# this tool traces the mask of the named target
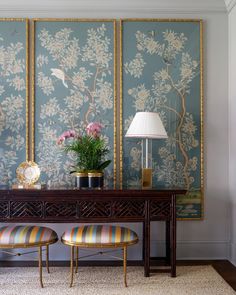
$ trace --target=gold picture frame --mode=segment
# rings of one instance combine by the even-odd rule
[[[200,156],[199,167],[200,165],[199,181],[200,185],[199,188],[200,198],[199,196],[200,208],[197,213],[197,217],[193,217],[195,214],[188,214],[184,217],[178,217],[178,211],[177,214],[178,220],[202,220],[204,217],[204,170],[203,163],[204,165],[203,152],[204,143],[203,141],[204,137],[203,118],[203,52],[203,20],[199,19],[158,19],[136,18],[127,19],[120,19],[120,61],[119,59],[120,67],[120,122],[120,176],[119,174],[120,182],[120,188],[122,188],[124,181],[123,173],[124,167],[124,149],[123,140],[124,136],[123,127],[124,122],[123,111],[123,103],[126,98],[127,102],[127,96],[124,92],[123,85],[124,87],[124,64],[127,60],[124,61],[124,46],[129,46],[124,40],[123,32],[124,24],[141,23],[148,31],[146,24],[161,23],[166,23],[168,24],[173,23],[173,28],[175,23],[178,24],[179,23],[187,24],[185,23],[197,24],[199,27],[199,87],[199,102],[200,122],[198,126],[200,129],[200,139],[199,137],[200,145],[199,143]],[[129,26],[129,38],[132,42],[135,48],[136,43],[131,35],[131,30]],[[132,52],[134,49],[126,47],[126,51]],[[137,28],[141,30],[141,25]],[[183,196],[178,197],[183,199]],[[178,199],[177,201],[177,208],[178,206]]]
[[[117,40],[116,23],[116,19],[100,19],[86,18],[82,19],[72,18],[36,18],[32,20],[32,26],[31,33],[32,37],[31,64],[32,77],[31,82],[32,104],[31,102],[32,112],[31,137],[31,158],[34,162],[35,156],[35,98],[35,45],[36,39],[35,32],[37,23],[47,22],[62,23],[93,23],[112,23],[113,29],[113,60],[113,109],[114,107],[113,114],[113,120],[114,124],[113,131],[113,148],[114,152],[113,159],[113,187],[116,188],[117,174],[117,156],[116,152],[117,144],[117,122],[116,124],[117,118]]]

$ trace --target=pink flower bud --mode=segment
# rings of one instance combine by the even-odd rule
[[[63,134],[65,138],[69,138],[70,136],[70,131],[65,131]]]
[[[65,138],[62,134],[57,140],[57,144],[59,145],[63,143],[65,140]]]
[[[75,133],[76,134],[74,130],[70,130],[70,137],[75,137]]]
[[[97,137],[99,136],[101,132],[102,126],[99,122],[91,122],[91,124],[90,122],[86,128],[87,134],[90,136]]]

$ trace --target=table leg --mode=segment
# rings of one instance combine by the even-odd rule
[[[166,262],[169,266],[170,264],[170,221],[168,221],[170,220],[166,221]]]
[[[149,207],[149,203],[150,202],[146,201],[146,211],[144,226],[144,263],[144,275],[145,277],[149,277],[150,275],[150,216]]]
[[[171,233],[170,232],[171,238],[171,273],[171,277],[176,277],[176,196],[172,194],[171,214],[171,225],[170,229]]]
[[[143,221],[142,225],[143,227],[143,231],[142,246],[142,261],[144,266],[145,264],[145,223]]]

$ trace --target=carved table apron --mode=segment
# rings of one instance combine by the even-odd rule
[[[97,223],[124,222],[139,222],[143,223],[143,251],[144,275],[148,277],[150,272],[155,271],[150,269],[150,221],[166,221],[166,260],[170,266],[166,271],[170,271],[172,277],[176,277],[176,195],[187,193],[182,189],[142,190],[71,190],[61,189],[59,190],[0,190],[0,222],[13,223]]]

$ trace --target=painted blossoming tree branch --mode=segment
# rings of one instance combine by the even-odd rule
[[[25,103],[25,61],[24,47],[23,43],[17,42],[8,44],[8,40],[4,37],[0,35],[0,185],[8,185],[12,184],[15,178],[15,170],[20,161],[25,160],[25,121],[24,117]]]
[[[191,99],[190,84],[199,73],[199,63],[191,57],[189,53],[184,49],[188,39],[183,33],[177,33],[172,30],[167,30],[163,32],[157,32],[162,35],[158,40],[153,31],[149,34],[145,34],[140,31],[136,31],[136,48],[137,52],[133,60],[129,61],[124,64],[125,73],[137,78],[141,78],[146,65],[145,56],[152,55],[159,59],[162,66],[153,75],[153,82],[151,90],[145,88],[144,83],[136,85],[137,87],[129,89],[128,93],[133,99],[133,107],[135,111],[158,111],[168,132],[168,138],[163,146],[159,148],[158,154],[162,162],[156,163],[154,172],[159,181],[163,181],[168,186],[186,187],[187,190],[194,190],[194,184],[195,180],[192,172],[196,171],[199,163],[197,157],[189,152],[198,147],[199,142],[195,135],[197,128],[193,115],[188,110],[187,100]],[[175,125],[175,128],[170,128],[170,124]],[[133,148],[129,153],[132,158]]]
[[[71,178],[68,172],[73,160],[73,154],[69,154],[69,159],[65,160],[62,150],[55,143],[59,134],[68,129],[73,129],[78,133],[86,127],[90,122],[99,121],[108,129],[113,125],[109,118],[106,120],[106,114],[113,111],[113,86],[110,81],[113,56],[111,45],[112,43],[107,34],[107,28],[105,24],[99,24],[94,28],[89,28],[83,31],[86,35],[86,38],[79,38],[80,34],[75,32],[72,28],[62,28],[51,34],[47,28],[43,28],[39,31],[38,38],[43,51],[37,57],[37,85],[41,91],[47,98],[41,106],[40,117],[40,122],[38,125],[41,138],[37,147],[37,152],[40,166],[46,174],[47,178],[54,186],[71,184]],[[112,142],[110,136],[102,135],[111,149]],[[57,91],[62,88],[61,93]],[[52,158],[54,163],[51,166]],[[52,135],[48,138],[48,133]],[[42,122],[46,119],[45,123]]]

